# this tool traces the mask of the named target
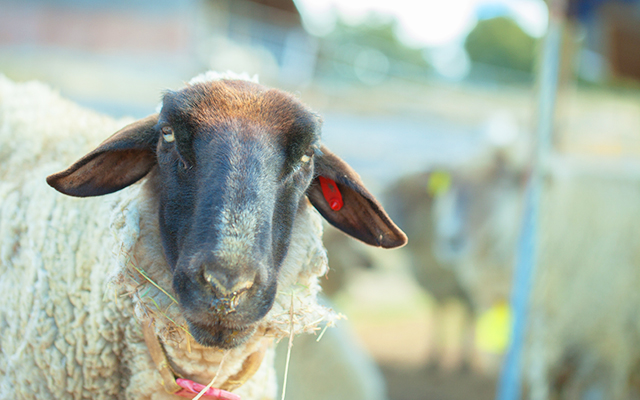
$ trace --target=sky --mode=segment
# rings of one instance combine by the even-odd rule
[[[519,24],[524,31],[535,37],[541,37],[546,30],[548,15],[547,7],[543,0],[367,0],[294,0],[302,15],[304,27],[312,34],[322,36],[331,32],[339,16],[348,23],[357,24],[364,21],[372,12],[395,18],[398,22],[396,36],[405,44],[415,48],[434,47],[446,47],[454,43],[461,43],[476,24],[478,20],[498,16],[510,16]]]

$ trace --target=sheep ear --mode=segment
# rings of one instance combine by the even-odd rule
[[[157,135],[154,128],[158,121],[158,115],[155,114],[135,122],[125,127],[110,137],[97,148],[83,157],[65,170],[47,177],[47,183],[60,192],[71,196],[82,197],[98,196],[107,194],[117,191],[134,183],[146,175],[156,163],[155,145],[157,141]]]
[[[358,174],[345,162],[323,146],[321,150],[322,154],[315,157],[315,177],[307,192],[307,195],[311,203],[329,223],[351,236],[369,245],[386,248],[393,248],[402,246],[407,243],[407,237],[393,222],[376,199],[364,186]],[[342,207],[337,211],[332,209],[324,195],[321,187],[320,176],[334,181],[342,197]]]

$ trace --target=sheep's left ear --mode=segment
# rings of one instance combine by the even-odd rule
[[[128,125],[107,139],[97,148],[83,157],[65,170],[47,177],[47,183],[60,192],[71,196],[82,197],[98,196],[107,194],[117,191],[134,183],[146,175],[156,163],[155,145],[157,141],[157,135],[154,128],[158,121],[158,114],[154,114]]]
[[[344,161],[324,147],[321,148],[322,154],[315,155],[315,177],[307,192],[307,196],[312,204],[329,223],[351,236],[369,245],[386,248],[393,248],[402,246],[407,243],[407,237],[393,222],[373,195],[365,188],[358,174]],[[342,207],[338,210],[332,209],[322,190],[320,176],[334,181],[342,197]]]

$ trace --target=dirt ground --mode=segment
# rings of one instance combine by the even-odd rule
[[[381,368],[386,380],[389,400],[489,400],[495,398],[496,380],[467,372],[447,373],[431,367],[405,368],[382,364]]]
[[[473,361],[468,354],[463,354],[464,336],[459,332],[454,335],[461,343],[450,343],[436,337],[445,332],[452,334],[451,330],[438,329],[434,314],[434,304],[411,279],[396,266],[402,261],[393,257],[395,268],[357,272],[339,301],[357,340],[378,365],[386,381],[388,400],[484,400],[494,399],[497,381],[498,367],[484,368],[484,373],[479,371],[477,365],[473,368],[469,367]],[[444,343],[453,344],[448,358],[440,358],[441,350],[436,347]]]

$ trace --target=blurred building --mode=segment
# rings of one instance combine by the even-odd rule
[[[568,15],[580,23],[580,32],[576,35],[583,47],[579,50],[577,71],[580,78],[588,81],[602,82],[611,78],[618,79],[622,78],[640,79],[640,54],[637,50],[640,46],[640,2],[632,0],[620,0],[616,1],[602,0],[583,1],[571,0],[568,4]]]
[[[257,71],[247,71],[258,73],[268,80],[287,85],[303,85],[309,83],[313,76],[317,55],[317,41],[307,34],[302,27],[300,16],[292,0],[258,0],[254,1],[242,0],[210,0],[204,2],[203,6],[207,11],[207,18],[203,25],[208,28],[207,36],[211,41],[205,46],[203,55],[212,69],[221,70],[246,68],[246,57],[255,57],[253,65],[259,66]]]
[[[263,82],[284,85],[300,85],[312,79],[316,57],[316,42],[302,28],[299,15],[292,0],[144,0],[133,2],[124,1],[68,0],[49,1],[41,0],[0,0],[0,71],[15,80],[38,79],[48,82],[61,89],[64,94],[95,107],[117,114],[125,109],[136,110],[157,102],[159,92],[168,87],[177,87],[194,75],[206,69],[229,70],[259,74]]]

